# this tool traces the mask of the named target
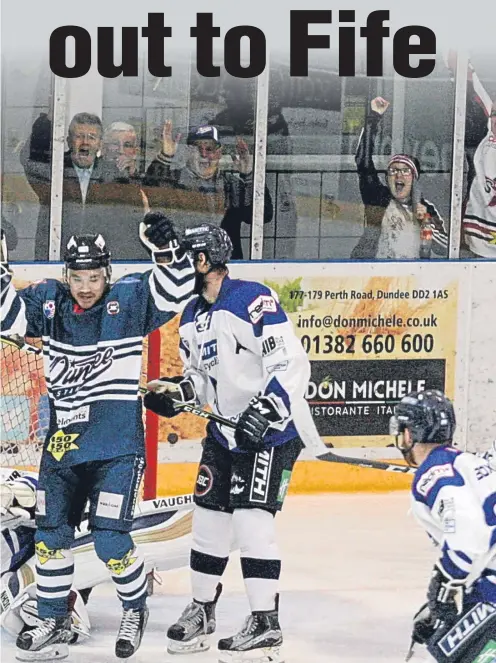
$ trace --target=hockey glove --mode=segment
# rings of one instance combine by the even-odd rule
[[[464,580],[452,578],[441,567],[436,564],[434,567],[427,594],[428,604],[429,610],[434,620],[439,620],[445,624],[449,625],[454,623],[463,610],[464,596]]]
[[[144,404],[146,408],[163,417],[171,418],[182,412],[175,407],[177,403],[196,403],[196,395],[193,384],[182,376],[176,376],[174,377],[165,377],[152,381],[147,384],[147,388],[151,390],[144,395]]]
[[[163,258],[167,259],[171,262],[178,261],[183,257],[185,251],[179,248],[178,235],[171,220],[166,215],[161,212],[148,212],[141,223],[139,232],[141,241],[151,253],[154,260],[158,258]]]
[[[426,644],[431,637],[433,636],[436,630],[436,620],[433,618],[429,609],[428,603],[426,603],[418,610],[413,619],[412,642],[420,644]]]
[[[274,424],[282,423],[286,418],[280,412],[274,400],[269,396],[260,396],[252,398],[247,409],[241,415],[237,423],[235,431],[235,438],[236,444],[241,450],[248,451],[257,452],[265,448],[264,438],[269,428]]]

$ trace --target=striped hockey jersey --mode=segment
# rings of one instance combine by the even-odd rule
[[[412,487],[414,515],[440,549],[439,564],[449,576],[458,579],[466,579],[468,575],[478,568],[473,594],[474,602],[485,601],[496,603],[496,473],[484,458],[446,446],[441,446],[433,450],[417,470]]]
[[[49,279],[36,283],[17,293],[10,282],[10,275],[4,274],[5,287],[2,291],[2,325],[4,334],[15,333],[42,338],[44,366],[50,405],[50,422],[42,460],[54,466],[69,466],[93,460],[101,460],[144,452],[144,435],[142,419],[142,406],[139,388],[143,342],[144,337],[170,320],[182,309],[192,294],[194,283],[194,270],[189,256],[180,261],[169,265],[154,265],[152,270],[123,277],[110,286],[100,301],[89,310],[78,309],[66,285],[56,280]]]

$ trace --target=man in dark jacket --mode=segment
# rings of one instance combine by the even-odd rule
[[[234,164],[235,170],[228,172],[220,169],[222,147],[216,127],[208,125],[192,129],[187,138],[188,153],[185,166],[173,162],[180,136],[172,137],[172,122],[166,121],[164,125],[161,150],[148,169],[144,183],[151,208],[162,208],[173,220],[176,227],[182,229],[206,222],[219,225],[228,233],[233,245],[232,259],[242,259],[241,223],[251,224],[253,215],[253,186],[252,159],[245,141],[237,138],[237,156]],[[272,200],[266,187],[264,209],[264,223],[270,222],[273,214]]]
[[[128,259],[147,259],[148,255],[137,240],[139,224],[144,212],[139,182],[120,171],[114,161],[103,159],[100,155],[102,148],[102,123],[98,116],[88,113],[77,113],[70,122],[67,141],[69,149],[64,156],[61,242],[64,247],[72,235],[104,232],[110,250],[117,260]],[[36,234],[35,260],[49,260],[50,207],[51,199],[51,151],[50,147],[51,123],[47,117],[43,123],[39,118],[35,123],[31,136],[21,156],[21,161],[29,183],[39,199],[40,209]]]
[[[447,236],[442,218],[433,204],[421,196],[419,185],[420,166],[417,159],[405,154],[399,154],[392,156],[388,163],[387,176],[387,185],[381,182],[373,161],[373,147],[380,120],[390,104],[385,99],[378,97],[371,101],[371,112],[366,119],[366,124],[361,134],[356,156],[357,169],[362,200],[365,207],[365,230],[357,245],[352,251],[351,258],[370,259],[418,259],[420,255],[420,238],[421,224],[427,224],[432,231],[432,250],[441,255],[447,255]]]

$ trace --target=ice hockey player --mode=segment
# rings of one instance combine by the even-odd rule
[[[260,283],[230,279],[227,266],[232,249],[228,235],[216,225],[205,224],[186,230],[182,246],[192,252],[196,271],[196,297],[185,308],[180,321],[180,349],[185,373],[149,383],[150,392],[145,395],[144,405],[164,417],[176,416],[175,401],[209,405],[214,412],[237,422],[236,430],[210,422],[196,480],[193,543],[190,562],[193,600],[168,631],[170,654],[208,650],[208,636],[216,630],[215,607],[222,588],[219,582],[228,561],[232,529],[241,550],[241,566],[251,612],[238,634],[218,641],[222,662],[241,655],[246,660],[278,661],[283,638],[278,617],[278,584],[281,562],[275,538],[274,515],[282,507],[295,461],[308,437],[318,436],[304,395],[310,376],[309,361],[273,291]]]
[[[71,236],[65,255],[64,283],[48,278],[16,293],[8,266],[2,263],[1,294],[3,333],[42,337],[50,411],[50,424],[42,454],[37,495],[36,534],[38,612],[43,622],[38,628],[20,635],[17,641],[17,656],[21,661],[66,657],[69,632],[68,599],[74,571],[72,544],[83,506],[90,501],[89,522],[97,555],[108,567],[124,609],[116,644],[116,655],[121,658],[129,657],[138,649],[147,620],[146,583],[142,554],[135,546],[129,532],[145,463],[141,400],[139,390],[143,338],[179,313],[193,292],[194,272],[189,256],[179,252],[175,230],[168,218],[159,213],[148,213],[141,224],[140,235],[152,254],[155,267],[145,273],[126,276],[111,284],[110,254],[101,235]]]
[[[390,422],[390,433],[396,436],[396,444],[409,464],[418,467],[412,486],[413,512],[419,522],[439,548],[439,558],[435,564],[427,594],[427,603],[423,605],[414,618],[410,658],[416,643],[425,644],[435,660],[441,663],[485,663],[496,660],[496,472],[487,460],[475,454],[459,451],[451,445],[456,425],[453,405],[441,391],[429,390],[409,394],[400,401]]]
[[[40,625],[36,602],[35,563],[35,508],[38,473],[6,468],[0,470],[1,523],[2,527],[0,538],[1,576],[0,624],[10,635],[17,636],[21,631]],[[194,507],[192,494],[138,502],[133,519],[131,534],[134,541],[139,540],[146,575],[188,566],[191,540],[192,511]],[[70,596],[72,643],[90,636],[90,622],[85,604],[94,586],[110,579],[110,571],[101,563],[96,554],[91,533],[88,528],[86,512],[71,548],[74,558],[74,575]]]

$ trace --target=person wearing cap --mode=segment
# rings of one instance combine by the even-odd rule
[[[367,117],[365,126],[361,134],[356,155],[356,160],[360,191],[365,210],[365,230],[350,257],[365,259],[418,259],[421,255],[421,229],[426,226],[432,231],[432,250],[440,256],[447,256],[447,234],[444,227],[444,222],[434,204],[422,196],[419,183],[420,165],[416,158],[405,154],[394,154],[389,161],[387,169],[387,184],[381,183],[373,161],[373,147],[379,124],[383,115],[389,106],[389,102],[379,96],[371,101],[371,112]]]
[[[166,120],[162,135],[162,148],[148,168],[144,181],[151,208],[163,208],[172,217],[177,228],[181,229],[207,222],[221,226],[228,234],[233,244],[233,259],[242,259],[241,223],[251,224],[253,216],[253,186],[252,159],[245,141],[238,136],[236,143],[236,153],[233,171],[221,170],[220,165],[223,150],[217,127],[209,125],[192,128],[187,136],[187,152],[185,165],[181,165],[175,157],[181,135],[172,136],[172,121]],[[273,214],[272,200],[268,188],[265,188],[264,223],[270,222]]]

